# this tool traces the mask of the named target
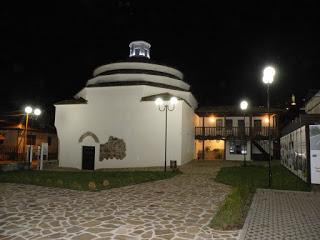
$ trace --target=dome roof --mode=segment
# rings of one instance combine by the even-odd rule
[[[86,85],[87,87],[115,85],[150,85],[161,86],[161,87],[188,91],[190,88],[189,84],[183,81],[183,73],[174,68],[150,62],[150,49],[151,45],[149,43],[142,41],[135,41],[130,44],[130,58],[126,61],[125,61],[103,65],[95,69],[93,73],[93,78],[89,80]]]

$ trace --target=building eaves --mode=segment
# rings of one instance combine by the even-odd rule
[[[87,100],[82,98],[77,98],[79,99],[72,98],[74,99],[68,99],[60,101],[54,104],[55,105],[67,105],[71,104],[69,105],[74,104],[87,104]]]
[[[159,97],[163,99],[161,100],[168,101],[169,101],[171,97],[175,97],[179,100],[180,100],[184,101],[187,105],[191,107],[191,105],[188,101],[183,98],[176,96],[167,92],[165,93],[158,94],[146,96],[141,98],[141,101],[154,101]]]

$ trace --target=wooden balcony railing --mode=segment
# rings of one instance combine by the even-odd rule
[[[252,127],[230,127],[232,128],[224,127],[195,127],[195,133],[196,139],[209,139],[230,138],[242,138],[247,137],[245,138],[260,139],[264,139],[268,138],[269,134],[268,127],[262,127],[258,128]],[[270,128],[270,134],[272,138],[277,137],[277,132],[275,128]]]

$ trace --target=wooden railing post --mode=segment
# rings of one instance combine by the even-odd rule
[[[203,139],[202,148],[202,160],[206,159],[205,158],[205,145],[204,147],[205,143],[205,132],[204,121],[204,117],[203,115],[202,128],[202,141]]]
[[[278,131],[275,127],[270,128],[269,132],[267,127],[255,128],[257,127],[234,127],[230,128],[222,127],[209,127],[201,126],[199,127],[195,127],[195,135],[196,139],[201,140],[203,140],[203,145],[204,145],[204,141],[209,138],[212,138],[231,137],[241,138],[246,137],[251,139],[260,138],[266,138],[270,135],[272,138],[276,138],[278,135]],[[204,146],[203,147],[204,150]]]

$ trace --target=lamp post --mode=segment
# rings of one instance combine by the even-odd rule
[[[26,151],[27,143],[27,137],[28,127],[29,119],[29,115],[33,113],[34,115],[39,116],[41,114],[41,110],[39,108],[35,108],[33,111],[32,107],[28,106],[26,108],[25,106],[26,119],[25,123],[25,127],[24,144],[24,152],[26,159],[27,162],[28,160],[28,167],[30,170],[30,159],[29,162],[26,154],[28,152]]]
[[[164,104],[164,101],[160,97],[155,100],[155,104],[159,107],[159,111],[165,111],[165,149],[164,156],[165,154],[164,166],[164,170],[166,173],[167,157],[167,111],[173,111],[175,108],[176,103],[177,105],[178,99],[175,97],[171,97],[169,103],[170,104]]]
[[[247,110],[248,106],[248,102],[244,100],[242,102],[241,100],[240,107],[241,111],[242,109],[243,115],[244,126],[243,137],[243,152],[244,162],[244,166],[246,166],[246,162],[247,146],[247,142],[245,138],[246,129],[245,124],[245,111]]]
[[[269,167],[269,174],[268,172],[269,178],[269,187],[271,187],[272,178],[271,165],[271,140],[270,121],[270,84],[273,82],[275,74],[275,70],[273,67],[269,66],[265,68],[263,72],[263,84],[264,82],[267,86],[267,103],[268,121],[268,137],[269,145],[268,143],[269,155],[269,164],[268,169]]]

